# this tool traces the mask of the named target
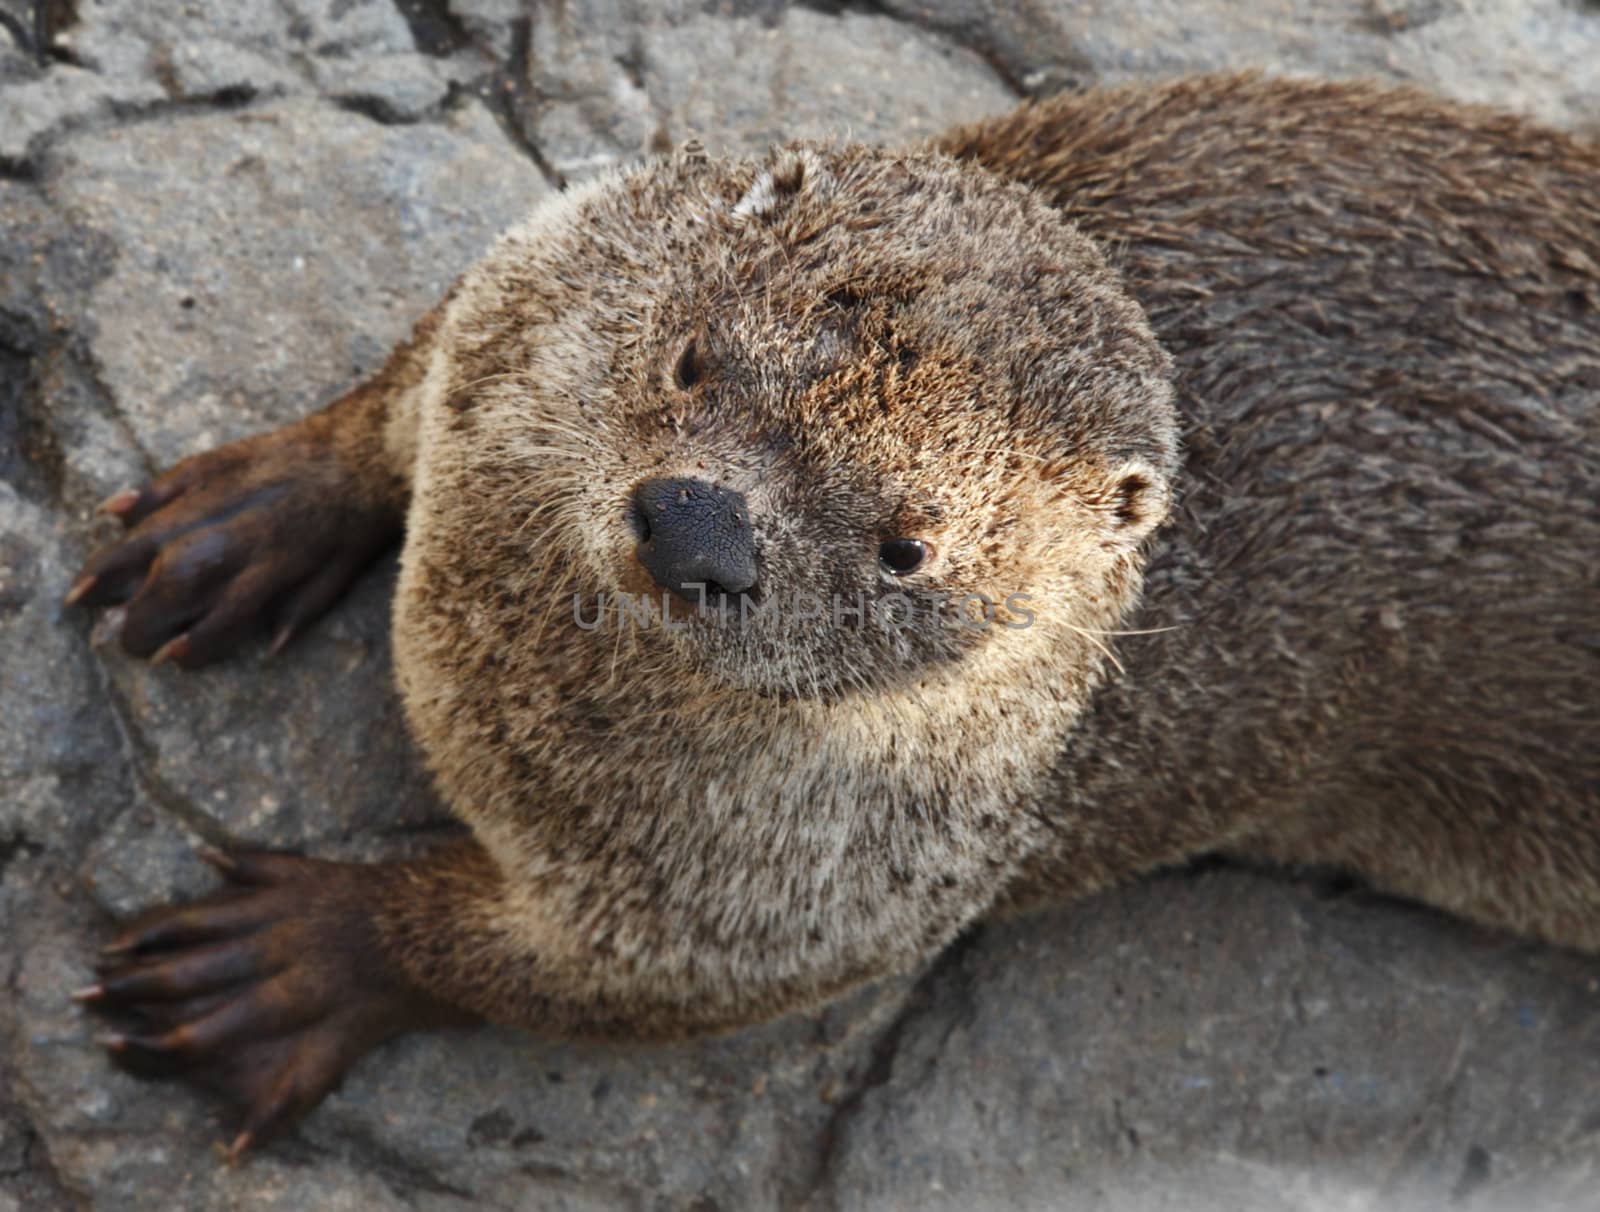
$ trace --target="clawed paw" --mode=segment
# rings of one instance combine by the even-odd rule
[[[222,891],[193,903],[154,910],[129,923],[104,948],[96,982],[75,994],[76,999],[114,1022],[101,1039],[118,1065],[141,1077],[180,1077],[215,1091],[242,1111],[242,1123],[227,1152],[230,1161],[294,1124],[338,1084],[354,1061],[382,1039],[419,1021],[419,1004],[383,963],[364,904],[364,887],[377,868],[261,852],[203,852],[228,882]]]
[[[352,478],[322,442],[294,427],[192,456],[142,488],[117,493],[98,508],[126,526],[125,534],[89,558],[65,599],[67,605],[115,606],[122,647],[133,656],[192,668],[220,659],[271,618],[275,652],[344,594],[352,581],[399,533],[400,519],[394,506],[363,501]]]

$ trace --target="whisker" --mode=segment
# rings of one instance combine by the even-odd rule
[[[1176,624],[1171,626],[1143,629],[1115,630],[1107,630],[1077,627],[1072,628],[1082,634],[1093,634],[1101,636],[1129,636],[1150,635],[1182,630],[1185,624]]]
[[[1068,622],[1063,622],[1063,626],[1086,639],[1106,657],[1120,674],[1126,674],[1126,669],[1111,648],[1093,631]]]

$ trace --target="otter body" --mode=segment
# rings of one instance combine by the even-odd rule
[[[1108,871],[1159,837],[1174,858],[1201,848],[1356,871],[1385,888],[1567,946],[1600,948],[1600,323],[1600,209],[1596,149],[1495,112],[1451,107],[1388,88],[1234,80],[1129,89],[952,133],[945,147],[1044,191],[1076,225],[1106,246],[1175,362],[1185,461],[1174,519],[1152,545],[1137,628],[1173,628],[1118,645],[1126,673],[1112,680],[1061,756],[1057,794],[1101,829]],[[1082,842],[1030,866],[1052,890],[1079,888],[1086,860]]]
[[[136,655],[199,665],[273,614],[283,640],[321,610],[405,523],[395,625],[398,677],[414,733],[471,839],[413,863],[361,866],[254,853],[212,856],[247,892],[156,913],[127,927],[89,1000],[114,1011],[166,1006],[170,1029],[112,1039],[123,1058],[176,1054],[220,1081],[247,1112],[236,1152],[301,1115],[377,1040],[409,1026],[487,1018],[575,1036],[672,1037],[770,1018],[925,958],[982,915],[1070,898],[1204,852],[1347,868],[1385,888],[1563,945],[1600,949],[1600,150],[1520,120],[1389,89],[1224,77],[1063,97],[901,152],[797,144],[759,162],[717,163],[692,150],[573,190],[503,239],[371,381],[297,427],[204,454],[107,503],[132,529],[88,564],[73,600],[124,604],[123,645]],[[628,600],[653,606],[654,627],[617,613]]]

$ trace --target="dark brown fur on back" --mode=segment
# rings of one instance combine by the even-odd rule
[[[1600,946],[1600,150],[1517,119],[1386,88],[1245,79],[1191,81],[1070,98],[945,136],[944,148],[1036,186],[1106,247],[1176,362],[1187,461],[1176,519],[1155,543],[1137,626],[1177,629],[1123,643],[1127,674],[1106,690],[1060,764],[1061,793],[1071,805],[1071,848],[1038,865],[1048,884],[1068,892],[1138,856],[1220,847],[1280,860],[1348,865],[1387,886],[1476,917],[1585,947]],[[1100,843],[1085,863],[1083,817]]]
[[[1388,889],[1563,945],[1600,950],[1600,150],[1528,122],[1395,89],[1219,77],[1066,96],[899,153],[802,143],[755,162],[714,163],[695,150],[569,191],[501,240],[379,377],[308,423],[187,461],[148,488],[112,499],[130,534],[91,562],[72,599],[126,606],[132,652],[200,664],[286,588],[301,620],[326,604],[410,502],[394,635],[410,725],[470,839],[416,862],[375,867],[253,855],[221,861],[244,891],[135,922],[115,945],[132,959],[89,994],[112,1009],[161,1010],[174,1031],[112,1045],[209,1066],[250,1113],[235,1151],[305,1112],[371,1042],[403,1026],[472,1014],[566,1035],[672,1036],[728,1028],[795,1009],[925,958],[982,915],[1078,895],[1208,851],[1350,869]],[[763,590],[932,606],[951,594],[1029,595],[1031,626],[1007,603],[988,629],[889,630],[766,619],[745,633],[691,615],[680,630],[577,627],[571,603],[658,590],[641,556],[638,487],[688,477],[742,497]],[[924,541],[924,562],[898,571],[878,555],[892,539]],[[221,550],[243,570],[236,579],[190,575]],[[359,519],[354,547],[303,522]]]

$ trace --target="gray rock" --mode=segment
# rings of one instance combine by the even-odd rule
[[[6,57],[14,66],[0,76],[18,83],[0,94],[0,159],[24,160],[38,135],[106,116],[208,98],[224,101],[313,90],[368,105],[387,121],[411,121],[442,100],[451,79],[468,77],[484,68],[468,56],[448,71],[417,51],[407,20],[389,0],[256,0],[219,6],[141,3],[137,0],[106,0],[83,8],[78,20],[55,34],[51,46],[70,61],[43,67],[21,54]],[[0,27],[15,47],[18,32],[31,32],[31,22],[21,20]]]
[[[847,11],[832,16],[803,6],[784,9],[769,18],[756,14],[725,16],[681,5],[639,6],[620,0],[578,0],[570,5],[537,7],[531,32],[527,92],[518,114],[528,138],[560,175],[578,179],[619,161],[696,136],[717,153],[756,153],[783,137],[848,135],[871,143],[932,135],[959,120],[999,111],[1016,100],[997,73],[972,51],[889,18]]]
[[[117,919],[129,918],[139,912],[174,899],[192,899],[211,891],[217,881],[193,850],[207,839],[149,802],[137,802],[120,813],[90,846],[82,869],[84,880],[98,905]]]
[[[787,9],[771,27],[756,19],[719,21],[706,15],[663,29],[643,46],[644,79],[654,101],[664,110],[673,139],[698,134],[714,149],[748,152],[779,138],[847,135],[870,143],[931,137],[952,124],[1004,110],[1017,100],[998,75],[971,51],[886,18],[846,11],[834,16],[799,7]],[[718,70],[724,62],[740,64],[738,73]],[[817,80],[818,67],[827,64],[826,82]]]
[[[1375,76],[1414,82],[1463,100],[1494,103],[1567,126],[1600,124],[1600,26],[1591,7],[1565,0],[1290,0],[1280,3],[1239,4],[1175,0],[1055,0],[1047,6],[1075,37],[1080,50],[1106,80],[1172,75],[1186,72],[1255,67],[1282,73]]]
[[[448,9],[469,39],[488,48],[500,62],[508,62],[512,58],[515,39],[514,28],[518,22],[540,15],[537,7],[522,0],[453,0]],[[581,12],[575,16],[570,25],[577,27],[595,24]],[[634,5],[626,13],[637,24],[639,5]]]
[[[1600,1162],[1593,1144],[1593,1091],[1600,1082],[1600,1055],[1576,1042],[1600,1021],[1600,968],[1592,959],[1544,953],[1417,909],[1360,898],[1320,899],[1309,890],[1231,872],[1167,878],[1035,919],[993,927],[940,977],[931,1008],[900,1036],[886,1080],[866,1092],[838,1133],[827,1203],[847,1208],[1047,1207],[1067,1189],[1084,1212],[1165,1208],[1210,1212],[1279,1209],[1430,1209],[1443,1208],[1572,1210],[1589,1207]]]
[[[79,22],[59,38],[86,66],[114,78],[162,77],[188,47],[213,50],[225,46],[250,53],[273,77],[302,73],[317,59],[356,60],[367,56],[414,52],[415,46],[408,26],[397,8],[386,0],[254,0],[207,6],[179,3],[144,4],[137,0],[103,0],[92,5],[82,5]]]
[[[180,40],[160,48],[156,80],[163,85],[170,100],[179,101],[201,98],[221,98],[285,93],[303,86],[304,80],[301,72],[273,57],[269,51],[234,44],[218,38],[202,35]]]
[[[904,20],[975,50],[997,69],[1013,88],[1034,95],[1045,95],[1066,88],[1094,82],[1096,68],[1070,32],[1076,24],[1070,3],[987,4],[980,0],[885,0],[882,8]]]
[[[408,53],[364,58],[353,63],[319,60],[313,69],[319,88],[328,95],[367,110],[380,120],[388,122],[414,122],[443,102],[449,91],[452,77],[434,60],[418,54]]]
[[[142,1085],[111,1070],[67,994],[85,982],[109,919],[212,886],[191,839],[237,839],[357,858],[427,846],[441,824],[389,684],[387,567],[271,667],[254,657],[199,676],[145,668],[89,646],[87,621],[58,603],[95,534],[88,504],[193,450],[296,418],[369,370],[498,229],[537,203],[557,176],[580,177],[690,134],[737,153],[795,133],[909,139],[1056,87],[1225,67],[1383,75],[1600,129],[1600,12],[1564,0],[1041,0],[1020,6],[937,0],[792,5],[780,0],[450,0],[247,0],[223,6],[152,0],[50,5],[53,51],[34,45],[34,3],[0,2],[0,569],[0,1209],[815,1207],[1068,1206],[1087,1209],[1593,1208],[1600,967],[1376,900],[1322,897],[1309,885],[1239,872],[1170,876],[1028,921],[986,926],[918,976],[882,983],[822,1011],[698,1045],[647,1049],[576,1047],[500,1030],[402,1040],[378,1053],[296,1134],[234,1173],[215,1164],[213,1107],[182,1087]]]
[[[105,235],[119,251],[110,273],[95,287],[89,306],[92,352],[131,435],[149,458],[164,466],[183,454],[303,415],[318,398],[372,370],[501,227],[526,213],[546,192],[541,176],[514,151],[482,105],[468,101],[439,124],[388,126],[305,98],[237,112],[187,114],[65,138],[53,152],[51,192],[86,228]]]
[[[25,161],[38,138],[51,130],[109,112],[113,106],[136,106],[158,103],[165,95],[157,81],[146,79],[109,81],[98,73],[64,64],[51,68],[49,72],[20,83],[9,84],[0,95],[0,161]]]
[[[0,483],[0,642],[0,688],[6,720],[12,722],[0,734],[0,876],[47,850],[68,854],[94,834],[131,795],[113,717],[105,705],[102,676],[92,655],[62,622],[59,600],[78,561],[73,522],[19,496],[10,484]]]

